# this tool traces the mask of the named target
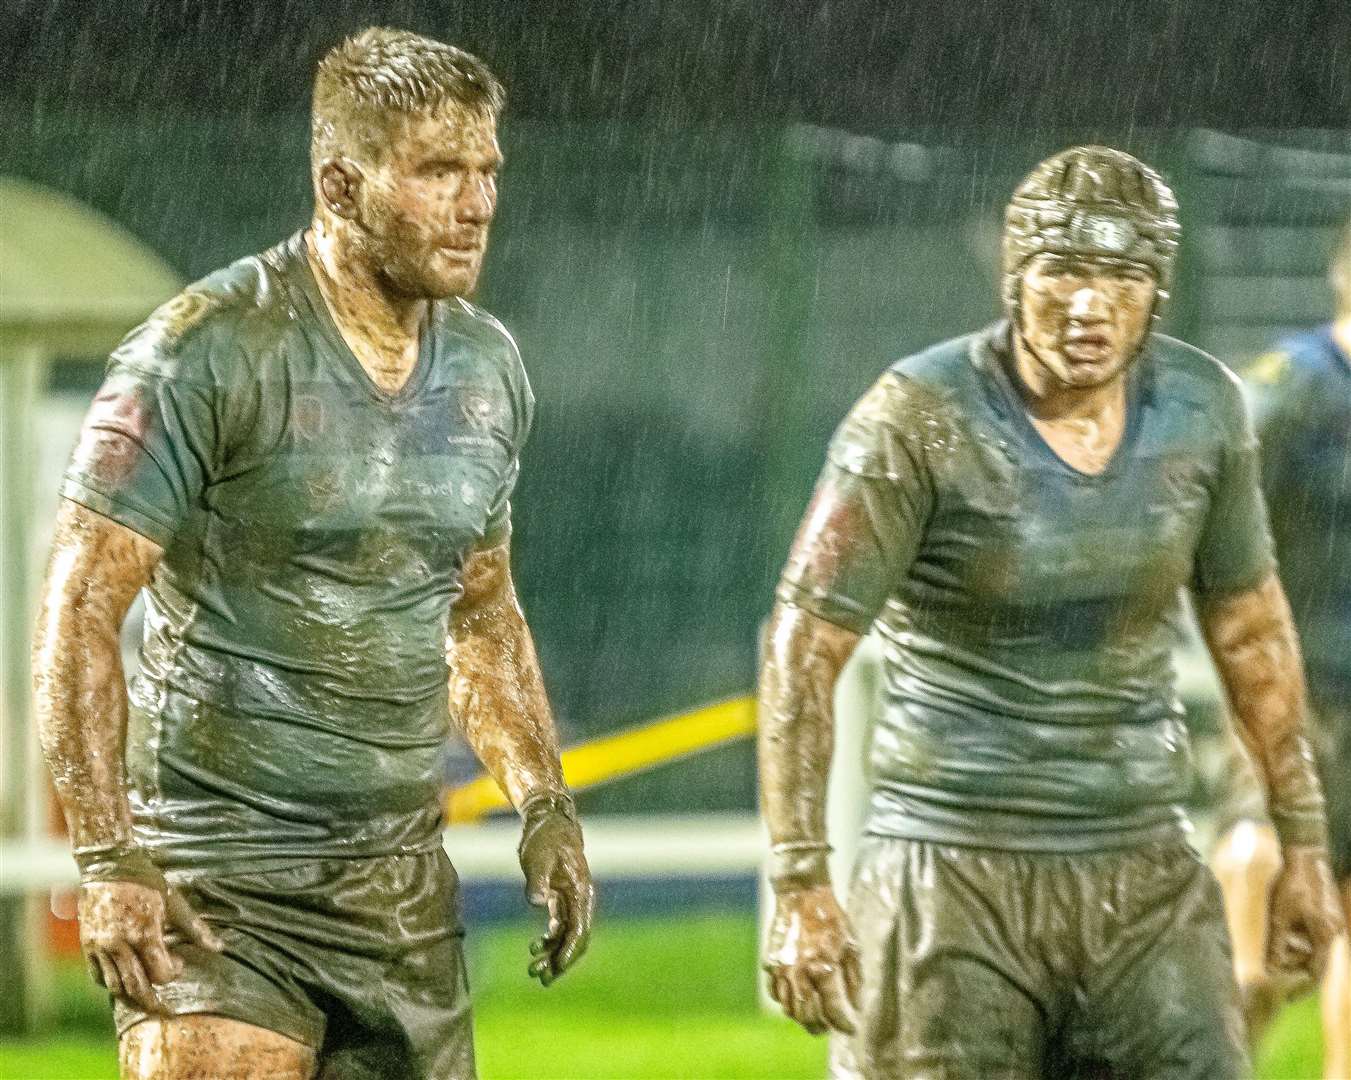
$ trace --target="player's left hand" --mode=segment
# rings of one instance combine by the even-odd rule
[[[531,943],[529,973],[547,987],[580,958],[589,944],[595,899],[594,887],[583,849],[582,833],[570,800],[554,796],[544,796],[529,800],[522,806],[523,828],[519,854],[526,881],[526,895],[530,904],[548,910],[548,924],[545,934]]]
[[[1272,886],[1266,962],[1272,970],[1294,976],[1306,976],[1315,983],[1321,978],[1332,942],[1343,929],[1341,912],[1325,848],[1316,846],[1290,845],[1282,850],[1283,865]]]

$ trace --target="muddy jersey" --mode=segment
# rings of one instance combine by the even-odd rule
[[[148,591],[140,671],[131,686],[127,762],[136,837],[167,867],[250,867],[326,857],[425,851],[439,843],[438,758],[448,726],[445,639],[467,552],[503,541],[509,530],[509,501],[534,403],[514,342],[497,321],[464,300],[436,302],[422,330],[417,363],[402,390],[385,394],[368,376],[329,316],[298,234],[280,246],[216,272],[164,305],[114,351],[62,488],[63,495],[144,535],[165,549]]]
[[[1280,349],[1257,359],[1244,373],[1253,404],[1262,452],[1263,485],[1270,507],[1282,581],[1289,597],[1315,696],[1344,697],[1351,692],[1351,359],[1340,350],[1329,326],[1290,338]]]
[[[1007,849],[1073,851],[1127,846],[1174,833],[1182,827],[1181,803],[1190,789],[1190,756],[1171,660],[1181,589],[1216,595],[1256,586],[1274,562],[1257,477],[1255,445],[1238,382],[1210,357],[1180,342],[1154,334],[1128,375],[1126,424],[1119,448],[1101,475],[1080,473],[1057,456],[1033,426],[1010,375],[1005,324],[900,361],[856,405],[833,438],[820,485],[846,538],[825,557],[788,563],[778,598],[859,633],[876,621],[885,646],[883,703],[873,739],[874,787],[867,830],[870,834]]]

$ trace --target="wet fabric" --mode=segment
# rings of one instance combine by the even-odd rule
[[[170,946],[185,966],[181,977],[158,989],[170,1015],[210,1013],[275,1031],[319,1051],[319,1080],[467,1080],[475,1075],[470,1002],[463,954],[457,878],[445,854],[440,850],[419,855],[330,860],[245,875],[196,875],[176,881],[195,911],[205,917],[226,947],[216,954],[171,935]],[[147,1014],[119,1002],[114,1009],[119,1036]]]
[[[854,408],[833,438],[817,493],[837,507],[847,535],[828,560],[788,564],[777,596],[837,624],[862,633],[875,619],[885,647],[883,704],[872,746],[874,785],[868,829],[870,834],[1019,850],[1100,850],[1178,834],[1191,781],[1188,742],[1171,657],[1183,588],[1208,596],[1254,587],[1272,570],[1272,558],[1257,477],[1254,440],[1237,381],[1217,361],[1180,342],[1153,334],[1128,376],[1126,425],[1120,447],[1101,476],[1081,474],[1059,458],[1035,431],[1007,369],[1007,326],[945,343],[895,364]]]
[[[1218,884],[1192,851],[1178,840],[1155,842],[1139,848],[1089,854],[1006,852],[873,837],[859,851],[848,910],[863,964],[862,1007],[855,1037],[832,1036],[831,1075],[839,1080],[1073,1080],[1234,1080],[1251,1075]]]
[[[1252,402],[1260,441],[1263,484],[1269,503],[1282,583],[1290,600],[1311,684],[1351,684],[1351,359],[1342,354],[1328,327],[1291,338],[1277,351],[1257,359],[1243,373]]]
[[[293,860],[428,850],[439,844],[438,765],[449,722],[444,642],[466,552],[501,541],[509,531],[509,501],[534,403],[515,345],[495,319],[465,301],[438,302],[422,331],[419,359],[405,386],[395,395],[380,391],[345,344],[320,295],[298,234],[282,245],[211,275],[159,309],[115,350],[63,485],[61,494],[150,538],[165,550],[148,591],[140,670],[131,687],[127,759],[136,839],[163,865],[245,870]]]

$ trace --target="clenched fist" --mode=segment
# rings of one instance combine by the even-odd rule
[[[1344,930],[1338,897],[1331,874],[1326,850],[1318,846],[1288,845],[1282,851],[1283,865],[1272,886],[1268,938],[1268,963],[1276,971],[1305,976],[1315,983],[1321,978],[1332,941]]]
[[[813,1034],[823,1034],[828,1028],[848,1035],[854,1032],[861,982],[859,957],[847,920],[828,883],[784,890],[778,894],[763,966],[768,975],[770,993],[788,1015]]]

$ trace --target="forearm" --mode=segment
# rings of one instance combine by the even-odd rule
[[[1305,727],[1306,702],[1302,663],[1286,597],[1274,575],[1253,590],[1212,602],[1202,609],[1202,621],[1208,643],[1228,697],[1237,732],[1250,753],[1266,791],[1270,815],[1284,845],[1325,844],[1326,830],[1323,800]]]
[[[838,675],[859,641],[859,635],[825,621],[793,605],[780,603],[775,607],[766,630],[758,702],[758,744],[762,810],[775,852],[772,876],[812,883],[824,877],[827,783],[833,748],[833,694]]]
[[[531,633],[513,591],[453,617],[448,655],[451,716],[471,748],[517,809],[534,794],[566,792],[556,731],[543,683]]]
[[[33,649],[35,699],[40,740],[65,816],[69,835],[76,850],[128,844],[132,836],[124,769],[127,698],[118,637],[126,602],[125,591],[94,588],[86,572],[89,553],[63,541],[59,533],[42,596]]]

